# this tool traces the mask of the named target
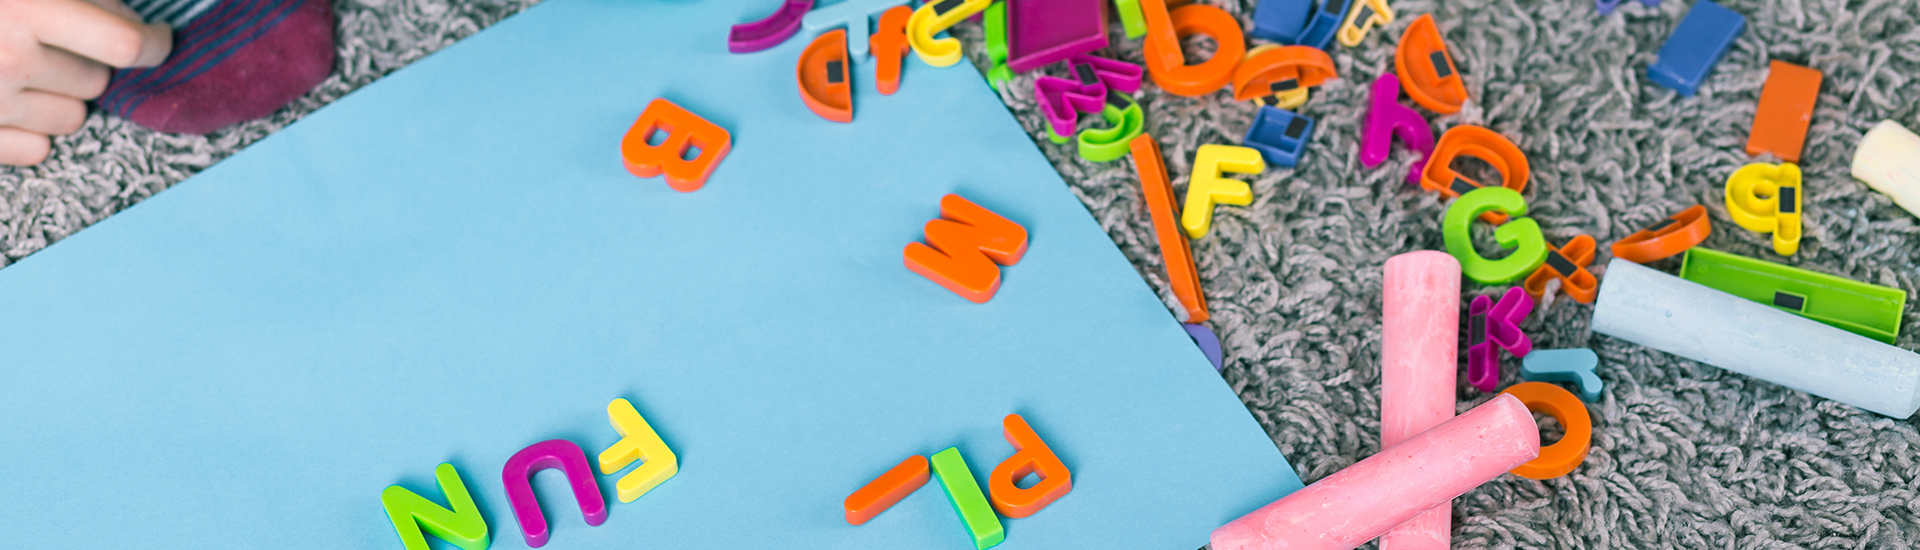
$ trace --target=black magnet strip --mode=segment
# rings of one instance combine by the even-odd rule
[[[845,81],[842,62],[836,60],[827,62],[826,68],[828,83],[833,84],[839,84]]]
[[[1285,131],[1285,136],[1291,139],[1298,140],[1306,130],[1308,123],[1304,118],[1296,116],[1289,123]]]
[[[1358,17],[1354,18],[1353,28],[1363,28],[1367,23],[1376,13],[1371,6],[1362,5]]]
[[[1485,342],[1485,329],[1486,317],[1483,315],[1470,315],[1469,331],[1470,341],[1470,346],[1476,346]]]
[[[1276,93],[1293,90],[1299,88],[1298,80],[1290,78],[1270,83],[1269,87],[1271,92]]]
[[[1443,79],[1453,76],[1451,65],[1445,53],[1441,51],[1435,51],[1430,54],[1430,61],[1436,71],[1437,77]]]
[[[1773,305],[1779,307],[1796,311],[1803,311],[1805,299],[1803,297],[1791,294],[1781,291],[1776,291],[1773,300]]]
[[[1092,84],[1098,81],[1095,71],[1091,65],[1082,64],[1075,66],[1076,73],[1081,83],[1086,84]]]
[[[1579,269],[1558,251],[1549,250],[1549,253],[1546,259],[1546,264],[1561,275],[1565,277],[1572,277]]]
[[[944,15],[964,2],[964,0],[945,0],[934,6],[934,16],[942,16]]]
[[[1676,219],[1668,218],[1646,228],[1642,231],[1653,232],[1657,232],[1677,223]]]
[[[1797,212],[1797,188],[1791,187],[1781,187],[1778,191],[1778,212],[1785,214],[1792,214]]]
[[[1113,90],[1109,90],[1106,100],[1107,104],[1117,109],[1124,110],[1131,106],[1132,102],[1131,99]]]
[[[1463,195],[1478,188],[1477,186],[1460,177],[1456,177],[1448,188],[1458,195]]]

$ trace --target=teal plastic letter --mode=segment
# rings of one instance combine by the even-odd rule
[[[409,550],[429,550],[423,531],[465,550],[486,550],[490,545],[489,529],[455,467],[447,463],[436,466],[435,476],[452,509],[444,508],[428,499],[397,485],[387,487],[381,494],[381,502],[405,548]]]
[[[1517,217],[1527,214],[1527,205],[1520,193],[1503,187],[1484,187],[1469,192],[1454,200],[1445,213],[1443,227],[1446,250],[1460,262],[1463,272],[1468,278],[1485,285],[1505,284],[1526,277],[1545,261],[1548,249],[1539,226],[1531,219]],[[1494,236],[1502,248],[1513,249],[1513,253],[1497,260],[1485,259],[1475,251],[1471,238],[1471,223],[1483,213],[1495,210],[1501,211],[1515,217],[1496,229]]]

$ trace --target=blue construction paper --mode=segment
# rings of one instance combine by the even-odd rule
[[[869,66],[856,65],[856,122],[827,123],[802,106],[793,70],[806,35],[761,53],[727,54],[727,26],[765,14],[760,3],[552,0],[343,99],[186,182],[0,272],[0,345],[7,364],[0,388],[0,520],[9,548],[400,548],[378,497],[392,483],[445,503],[432,471],[442,461],[456,465],[491,527],[494,549],[525,546],[502,490],[501,468],[512,453],[537,441],[565,437],[594,456],[617,440],[604,412],[610,399],[628,397],[679,457],[680,473],[633,503],[613,501],[615,476],[597,477],[611,508],[603,526],[585,526],[559,471],[535,475],[556,550],[621,548],[964,549],[970,542],[938,487],[924,487],[862,527],[843,521],[842,499],[906,457],[957,446],[979,479],[1014,451],[999,433],[1004,415],[1019,412],[1073,471],[1073,491],[1029,519],[1006,519],[1006,548],[1196,549],[1215,527],[1301,486],[1263,431],[972,69],[909,65],[898,95],[875,95]],[[954,191],[1027,227],[1031,246],[990,303],[973,305],[903,267],[901,253]],[[652,98],[665,97],[733,131],[734,148],[702,191],[683,194],[623,170],[617,143]]]

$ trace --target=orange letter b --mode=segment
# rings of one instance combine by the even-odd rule
[[[667,185],[679,192],[690,192],[700,189],[718,164],[730,151],[730,134],[724,129],[667,100],[657,98],[650,103],[622,140],[621,150],[626,170],[639,177],[648,178],[665,173]],[[667,134],[657,145],[648,143],[656,132]],[[693,148],[699,148],[699,154],[690,160],[684,157]]]

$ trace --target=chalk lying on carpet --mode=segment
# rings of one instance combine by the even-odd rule
[[[1461,277],[1460,264],[1449,254],[1437,251],[1416,251],[1391,257],[1385,263],[1381,373],[1381,446],[1388,448],[1454,417]],[[1444,549],[1450,546],[1451,507],[1440,503],[1382,536],[1379,545],[1382,550]]]
[[[1887,195],[1899,206],[1915,216],[1920,216],[1920,136],[1890,119],[1879,123],[1864,135],[1855,152],[1851,167],[1852,176],[1861,180],[1877,191]]]
[[[1376,454],[1215,530],[1211,536],[1211,550],[1350,549],[1381,535],[1434,506],[1438,506],[1539,456],[1540,433],[1530,411],[1518,398],[1505,394]]]
[[[1920,408],[1920,355],[1630,262],[1610,261],[1592,320],[1593,331],[1893,417],[1906,418]]]

